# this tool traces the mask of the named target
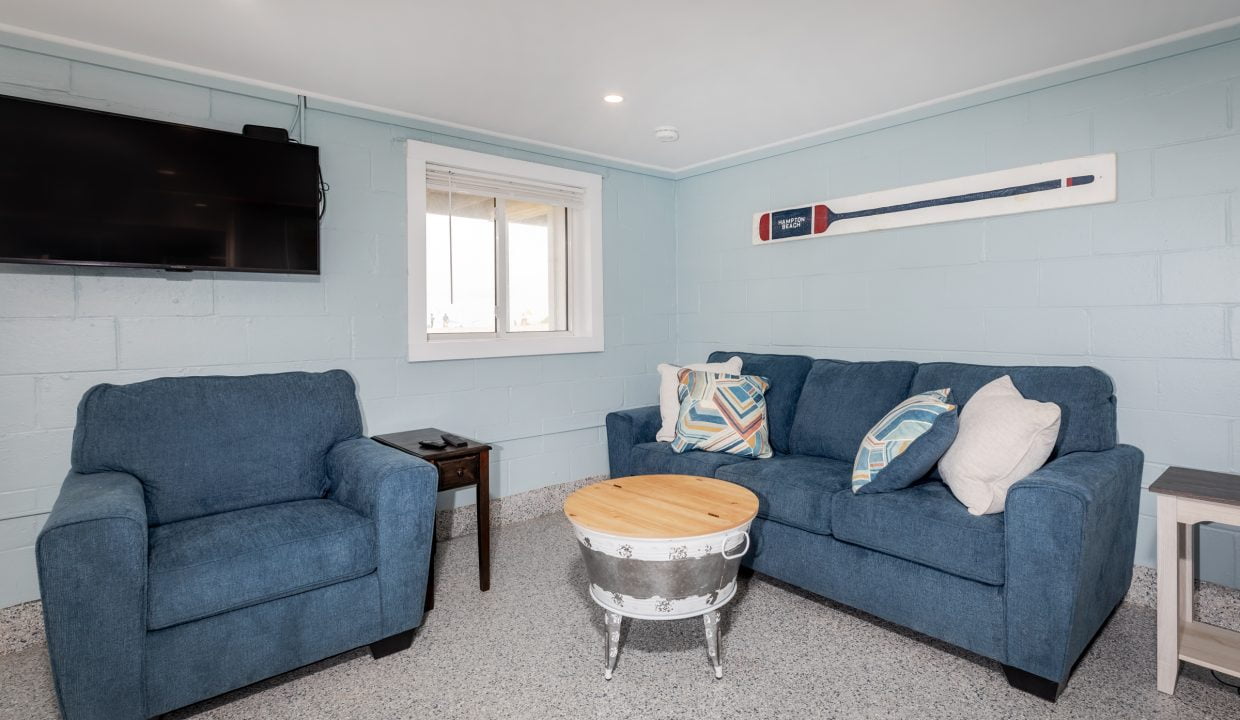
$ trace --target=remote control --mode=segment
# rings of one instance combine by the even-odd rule
[[[449,433],[444,433],[440,435],[442,439],[448,446],[455,447],[464,447],[467,445],[467,441],[460,437]]]
[[[419,440],[419,446],[424,448],[440,450],[446,449],[447,444],[443,442],[432,440]]]

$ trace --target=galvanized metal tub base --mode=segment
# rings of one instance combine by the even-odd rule
[[[605,610],[617,613],[634,619],[665,620],[683,619],[698,616],[710,611],[719,609],[731,600],[736,590],[736,582],[734,580],[715,594],[700,596],[692,596],[684,598],[664,598],[657,596],[646,598],[639,598],[607,590],[591,582],[590,591],[592,599]]]
[[[590,581],[591,596],[605,609],[630,617],[646,619],[673,619],[697,616],[721,606],[735,593],[735,581],[741,559],[749,546],[748,529],[751,523],[747,522],[723,532],[693,537],[658,539],[621,537],[573,525]]]

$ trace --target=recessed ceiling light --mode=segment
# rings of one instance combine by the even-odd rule
[[[603,100],[608,103],[615,104],[621,103],[624,100],[623,96],[616,94],[608,94],[603,97]]]

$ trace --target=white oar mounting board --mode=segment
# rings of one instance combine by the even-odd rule
[[[1116,200],[1116,154],[1107,153],[1038,164],[835,199],[809,205],[755,213],[753,220],[753,244],[762,245],[785,241],[911,226],[1109,202]]]

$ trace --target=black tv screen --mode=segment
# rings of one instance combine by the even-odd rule
[[[306,145],[252,138],[238,134],[0,96],[0,262],[160,268],[172,270],[221,270],[318,274],[319,270],[319,189],[318,148]]]

